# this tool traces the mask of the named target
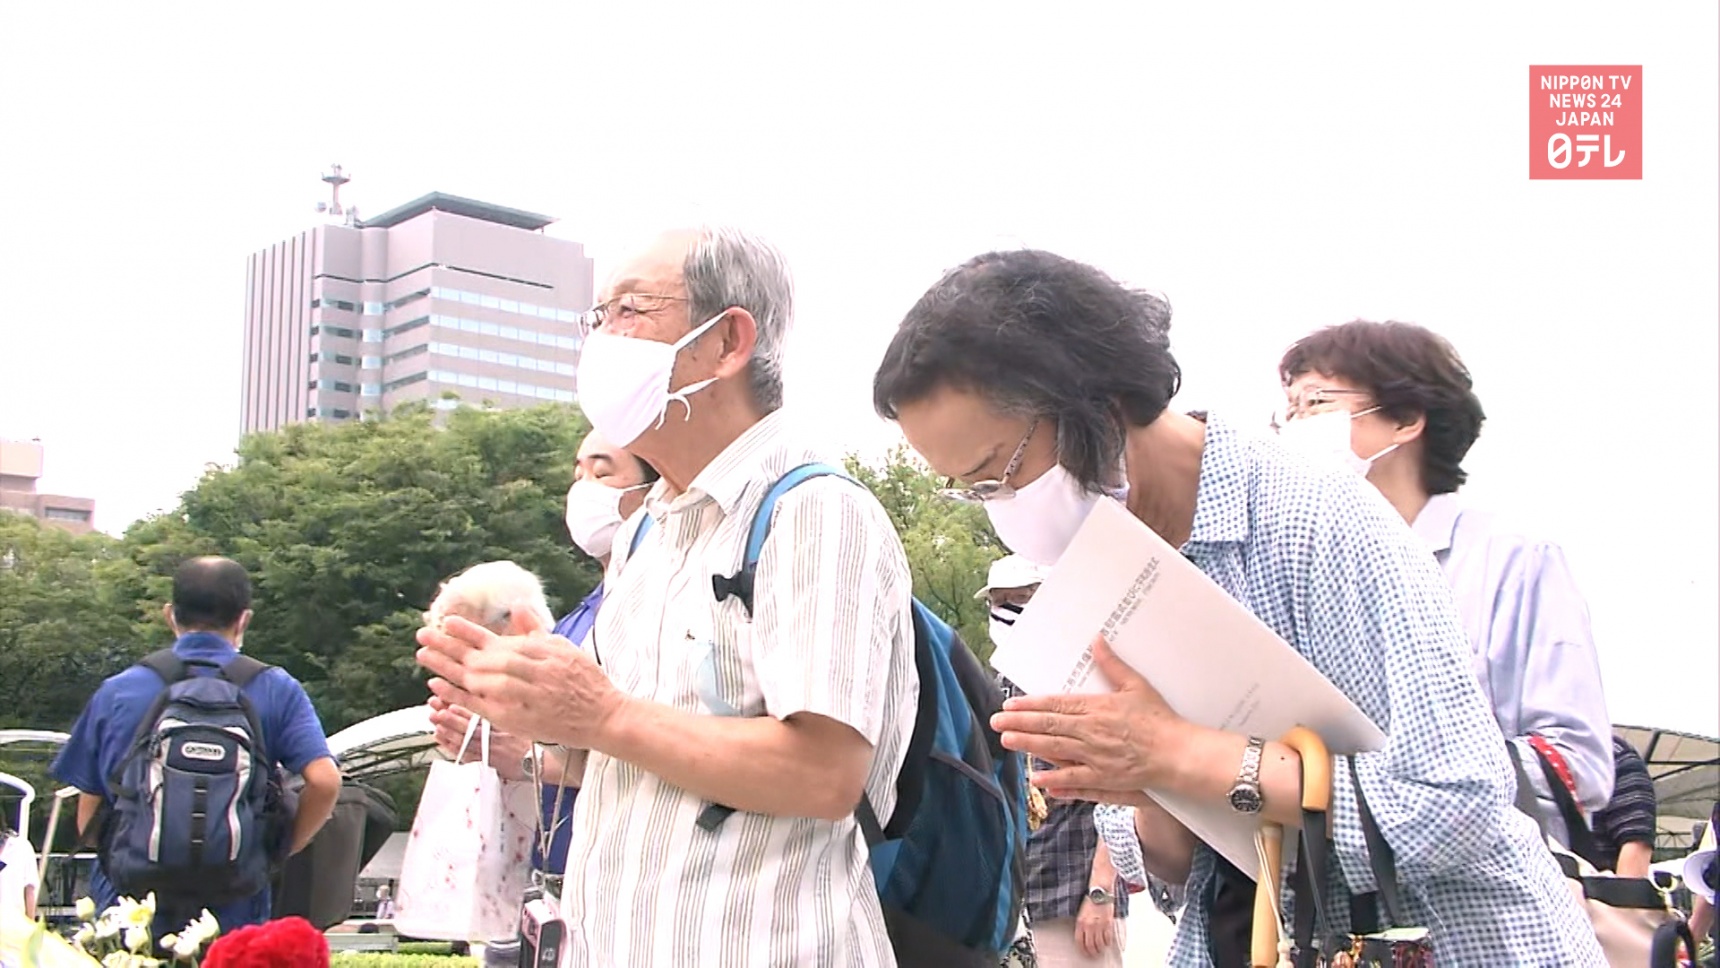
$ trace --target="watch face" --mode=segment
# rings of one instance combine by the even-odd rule
[[[1237,812],[1245,814],[1254,814],[1259,812],[1262,806],[1262,799],[1259,791],[1255,788],[1247,786],[1238,786],[1231,791],[1229,795],[1230,804]]]

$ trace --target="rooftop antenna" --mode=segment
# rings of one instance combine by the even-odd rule
[[[320,213],[336,218],[344,218],[345,224],[352,225],[356,223],[357,211],[355,207],[343,207],[339,199],[340,188],[352,179],[345,175],[341,164],[332,164],[327,172],[320,179],[331,187],[331,201],[317,203],[316,210]]]

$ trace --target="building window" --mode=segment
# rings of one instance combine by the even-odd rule
[[[424,381],[430,378],[428,373],[421,372],[409,376],[386,383],[383,387],[385,392],[390,392],[412,384]]]
[[[498,336],[507,339],[565,350],[577,350],[581,343],[577,337],[546,333],[441,314],[435,314],[428,318],[435,326],[482,335]]]
[[[385,333],[383,329],[367,328],[362,331],[363,342],[370,343],[381,343],[385,337]]]
[[[336,381],[331,383],[331,387],[335,392],[346,393],[350,393],[354,392],[354,386],[349,383]]]
[[[83,509],[52,507],[45,507],[43,514],[44,518],[50,520],[77,522],[87,522],[90,517],[90,512]]]
[[[384,337],[391,337],[429,324],[432,318],[428,316],[423,316],[390,328],[383,332]]]
[[[353,357],[342,354],[335,354],[332,358],[333,362],[340,365],[353,365],[356,361]]]
[[[350,411],[342,409],[333,409],[330,416],[334,419],[347,419],[353,416],[353,415]]]
[[[309,353],[309,362],[314,364],[318,362],[319,358],[319,354],[315,352]],[[314,329],[313,332],[314,335]]]
[[[363,315],[381,315],[385,310],[382,302],[365,301],[363,304]]]
[[[311,300],[311,309],[328,308],[351,312],[357,312],[360,308],[358,304],[353,302],[325,297],[319,297]]]
[[[306,409],[306,419],[313,419],[317,417],[318,413],[318,409],[315,407],[311,407]]]
[[[565,323],[576,322],[579,312],[485,295],[446,287],[432,287],[428,294],[433,298],[466,305],[472,305],[504,312],[515,313]]]
[[[368,355],[362,357],[361,363],[361,367],[365,369],[373,369],[381,367],[381,357]]]
[[[398,298],[383,305],[382,309],[389,312],[430,296],[431,290],[423,289]]]
[[[381,394],[381,388],[379,384],[367,383],[362,385],[362,395],[366,397],[379,397]]]
[[[490,377],[481,377],[452,371],[432,370],[428,372],[430,379],[437,382],[475,389],[503,392],[500,388],[500,381]],[[506,392],[538,399],[566,403],[574,403],[575,397],[572,391],[556,388],[545,387],[524,383],[511,383],[514,389]]]
[[[429,352],[431,351],[431,344],[419,344],[419,345],[388,355],[385,359],[385,363],[392,363]]]
[[[330,326],[311,326],[310,335],[315,336],[321,334],[349,339],[356,339],[359,334],[355,331],[344,327]]]

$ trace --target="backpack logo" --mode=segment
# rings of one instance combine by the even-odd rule
[[[228,751],[225,747],[211,743],[185,742],[180,745],[179,752],[181,756],[189,759],[213,762],[220,762],[226,759]]]

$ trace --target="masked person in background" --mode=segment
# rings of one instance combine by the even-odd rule
[[[1374,890],[1356,794],[1360,788],[1396,860],[1407,925],[1428,927],[1441,964],[1604,965],[1601,950],[1532,821],[1512,808],[1513,772],[1497,726],[1470,669],[1468,646],[1442,575],[1422,544],[1359,477],[1294,457],[1216,415],[1172,410],[1181,372],[1169,348],[1170,307],[1161,297],[1120,284],[1097,269],[1041,250],[983,254],[944,275],[905,316],[874,378],[874,403],[936,471],[958,480],[945,495],[981,503],[1002,542],[1040,565],[1056,563],[1099,501],[1117,501],[1278,634],[1387,733],[1384,747],[1347,758],[1333,774],[1330,820],[1335,846],[1329,897]],[[1062,646],[1090,649],[1114,693],[1012,697],[992,720],[1005,746],[1056,764],[1032,780],[1052,795],[1131,804],[1148,869],[1188,892],[1168,961],[1177,967],[1247,964],[1255,886],[1142,792],[1150,789],[1247,818],[1289,825],[1300,823],[1300,755],[1281,743],[1186,720],[1098,638]],[[1327,905],[1336,932],[1348,928],[1348,903]]]
[[[643,506],[645,492],[660,476],[647,462],[604,439],[595,429],[584,438],[579,449],[574,480],[567,497],[566,524],[573,542],[607,570],[610,561],[613,540],[621,525]],[[601,581],[584,600],[557,623],[553,632],[580,646],[593,626],[604,597],[605,583]]]
[[[583,439],[577,452],[574,480],[567,496],[565,522],[575,544],[607,570],[613,539],[621,524],[642,507],[644,490],[659,477],[650,465],[591,431]],[[557,879],[566,869],[572,813],[583,769],[583,759],[555,746],[538,752],[527,739],[494,730],[491,735],[492,753],[503,779],[541,778],[542,823],[549,832],[547,857],[542,848],[543,837],[534,842],[533,867]],[[470,712],[432,697],[430,703],[438,744],[449,756],[456,755],[470,719]],[[553,633],[579,646],[593,625],[605,594],[603,581],[555,625]]]
[[[1279,370],[1289,402],[1277,421],[1281,439],[1293,449],[1334,459],[1374,485],[1433,553],[1449,583],[1471,648],[1472,667],[1534,796],[1520,800],[1557,840],[1598,867],[1611,865],[1590,837],[1591,818],[1608,804],[1614,783],[1612,733],[1586,604],[1560,547],[1464,503],[1457,493],[1468,477],[1461,464],[1480,432],[1484,414],[1467,369],[1448,341],[1423,327],[1403,323],[1354,321],[1306,335],[1284,354]]]
[[[1026,905],[1037,962],[1045,968],[1086,965],[1122,966],[1125,922],[1128,915],[1129,895],[1095,826],[1095,804],[1091,801],[1048,798],[1046,816],[1031,833],[1027,846]],[[991,610],[990,634],[994,644],[1002,644],[1049,570],[1018,555],[1010,555],[991,564],[987,584],[975,596],[988,601]],[[1006,697],[1024,694],[1004,677],[1000,682]],[[1035,761],[1034,770],[1051,769],[1050,764]]]

